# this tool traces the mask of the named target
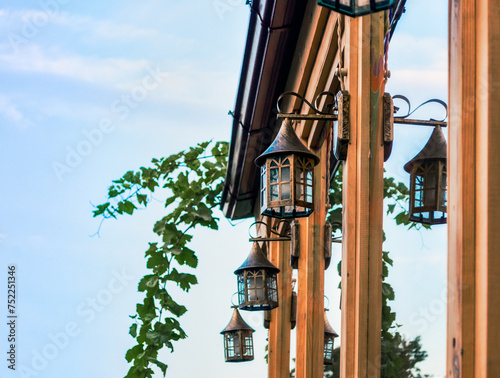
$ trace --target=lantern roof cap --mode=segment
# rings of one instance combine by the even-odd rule
[[[270,146],[259,156],[255,160],[256,165],[262,166],[268,157],[276,155],[293,154],[313,159],[316,166],[319,162],[321,160],[302,143],[293,129],[291,122],[287,117],[283,122],[278,134]]]
[[[255,240],[251,251],[247,258],[244,262],[238,269],[233,272],[238,275],[241,271],[254,268],[271,270],[277,273],[281,271],[269,261],[262,251],[258,243]]]
[[[222,334],[233,331],[248,330],[254,332],[256,331],[246,323],[241,316],[237,308],[234,308],[233,314],[231,319],[229,323],[224,329],[224,330],[220,332]]]
[[[328,319],[326,315],[326,311],[325,309],[324,316],[324,333],[329,334],[334,336],[332,337],[337,337],[339,336],[333,329],[329,323]]]
[[[404,168],[406,172],[411,173],[414,164],[419,161],[431,159],[439,159],[446,160],[447,156],[447,144],[440,126],[436,126],[433,131],[427,143],[424,147],[415,157],[405,164]]]

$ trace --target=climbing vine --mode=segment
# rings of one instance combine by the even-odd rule
[[[227,166],[228,142],[205,142],[165,158],[153,159],[151,167],[142,167],[137,171],[128,171],[120,179],[114,180],[108,190],[108,202],[97,206],[94,212],[94,217],[113,218],[125,214],[131,215],[138,209],[147,207],[153,193],[158,189],[167,194],[165,201],[166,215],[155,223],[153,230],[160,240],[150,243],[145,253],[146,265],[150,272],[141,279],[138,285],[138,290],[144,293],[144,301],[136,305],[136,314],[130,317],[135,320],[128,333],[136,340],[136,345],[126,351],[125,359],[132,364],[125,378],[147,378],[153,376],[152,364],[157,366],[166,375],[168,365],[158,360],[158,353],[164,346],[174,351],[174,342],[188,337],[181,326],[179,319],[188,309],[173,298],[171,288],[176,286],[186,292],[197,283],[196,275],[182,271],[183,267],[196,268],[198,261],[195,251],[189,248],[189,243],[193,237],[192,232],[196,227],[201,226],[216,230],[218,218],[214,217],[213,209],[219,205]]]
[[[213,209],[220,204],[228,158],[228,142],[205,142],[165,158],[153,159],[151,167],[142,167],[137,171],[128,171],[120,179],[114,180],[108,190],[108,202],[96,206],[93,217],[114,218],[124,214],[132,215],[136,210],[147,207],[155,191],[160,190],[166,194],[165,205],[166,215],[155,223],[153,230],[158,236],[158,241],[150,243],[145,253],[146,265],[150,272],[139,281],[138,290],[144,293],[144,301],[136,305],[136,313],[130,317],[134,320],[128,332],[136,340],[136,344],[127,351],[125,357],[128,362],[132,364],[125,378],[147,378],[153,376],[152,365],[156,365],[166,376],[168,365],[158,360],[158,352],[165,347],[174,351],[174,342],[188,337],[181,326],[179,319],[188,309],[173,298],[171,289],[175,286],[186,292],[198,281],[194,274],[183,271],[185,267],[196,268],[198,261],[195,251],[188,247],[193,237],[192,231],[199,226],[217,230],[219,218],[214,217]],[[427,356],[422,350],[418,338],[407,343],[398,332],[390,332],[395,326],[395,315],[387,302],[394,300],[394,290],[387,282],[383,282],[382,363],[383,377],[392,377],[391,371],[412,370],[418,362]],[[409,221],[406,206],[409,192],[404,184],[395,182],[393,178],[384,178],[384,197],[387,201],[387,215],[394,214],[395,223],[412,228],[422,226]],[[328,217],[334,232],[341,228],[342,200],[341,172],[333,179],[330,195],[331,210]],[[387,251],[383,253],[383,276],[388,277],[388,268],[393,265]]]

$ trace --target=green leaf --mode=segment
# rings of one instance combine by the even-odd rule
[[[409,223],[409,217],[407,212],[406,211],[402,211],[395,217],[395,221],[397,225],[403,224],[405,225]]]
[[[150,357],[148,357],[148,360],[152,362],[157,366],[159,367],[162,372],[164,377],[165,377],[166,373],[166,371],[168,367],[167,365],[161,362],[154,358]]]
[[[190,249],[186,247],[185,246],[180,254],[175,256],[175,260],[181,265],[187,265],[193,268],[196,268],[198,263],[198,259],[195,254],[195,252]]]
[[[143,348],[142,345],[138,344],[140,345],[136,345],[130,349],[126,352],[125,359],[128,361],[126,362],[130,362],[134,359],[137,358],[139,354],[143,352]]]
[[[130,326],[129,333],[132,337],[136,338],[137,336],[137,328],[138,324],[136,323],[135,323]]]
[[[142,292],[148,290],[150,290],[158,286],[159,277],[157,275],[153,274],[154,275],[147,275],[143,277],[139,283],[138,287],[138,291]]]
[[[394,211],[396,204],[389,204],[388,207],[387,214],[392,214]]]
[[[140,194],[136,194],[137,198],[139,204],[142,204],[146,206],[147,204],[147,195]]]
[[[164,308],[171,312],[173,314],[178,317],[182,316],[183,314],[187,312],[187,308],[184,306],[177,303],[169,296],[167,300],[164,305]]]

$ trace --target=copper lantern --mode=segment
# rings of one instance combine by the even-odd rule
[[[334,343],[334,339],[339,336],[333,329],[329,323],[326,315],[326,311],[325,309],[324,318],[324,365],[330,365],[334,362],[333,357]]]
[[[239,308],[245,310],[253,311],[258,310],[270,310],[278,306],[278,299],[277,276],[279,269],[272,264],[266,257],[259,246],[257,242],[254,242],[253,247],[248,257],[245,261],[234,273],[237,275]]]
[[[253,333],[255,330],[248,325],[242,318],[238,310],[235,307],[231,320],[224,330],[220,332],[224,337],[224,342],[225,362],[235,362],[250,361],[254,359],[253,342]]]
[[[420,152],[403,167],[410,175],[410,201],[409,220],[412,221],[425,224],[439,224],[446,223],[447,201],[447,164],[446,160],[447,152],[447,146],[441,129],[438,125],[434,130],[428,142]]]
[[[276,218],[295,218],[309,216],[313,210],[314,168],[319,162],[319,158],[304,146],[296,134],[289,119],[285,119],[276,138],[266,151],[254,161],[261,169],[261,185],[260,194],[261,214]]]
[[[376,12],[387,9],[393,6],[396,0],[318,0],[318,4],[322,6],[326,7],[336,12],[352,17],[356,17]]]

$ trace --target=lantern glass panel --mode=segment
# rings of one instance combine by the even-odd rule
[[[244,339],[243,346],[243,356],[248,357],[252,357],[253,359],[253,340],[251,332],[246,332],[244,333],[243,334],[243,341]]]
[[[251,269],[238,274],[238,293],[239,307],[244,310],[254,311],[257,310],[269,310],[278,306],[277,274],[263,269]]]
[[[267,168],[264,164],[261,168],[261,207],[267,207],[267,190],[266,192],[267,186]]]
[[[426,161],[415,162],[413,168],[411,176],[411,190],[412,196],[410,199],[410,220],[421,223],[431,224],[446,223],[446,204],[447,200],[446,187],[446,164],[439,160],[428,160]]]
[[[333,357],[334,341],[334,337],[330,335],[325,334],[324,345],[324,364],[332,364],[333,362]]]
[[[446,208],[447,204],[447,178],[446,165],[444,165],[442,170],[441,177],[440,198],[440,204],[439,202],[440,207],[445,208]]]
[[[233,359],[236,357],[240,357],[239,336],[239,332],[237,331],[233,331],[235,332],[229,332],[225,334],[225,341],[226,359]]]
[[[267,278],[267,288],[268,296],[269,300],[273,302],[277,302],[278,300],[277,279],[277,278],[276,274],[270,274]]]
[[[241,274],[237,275],[238,295],[238,299],[240,304],[245,302],[246,301],[245,290],[245,283],[244,274]]]

